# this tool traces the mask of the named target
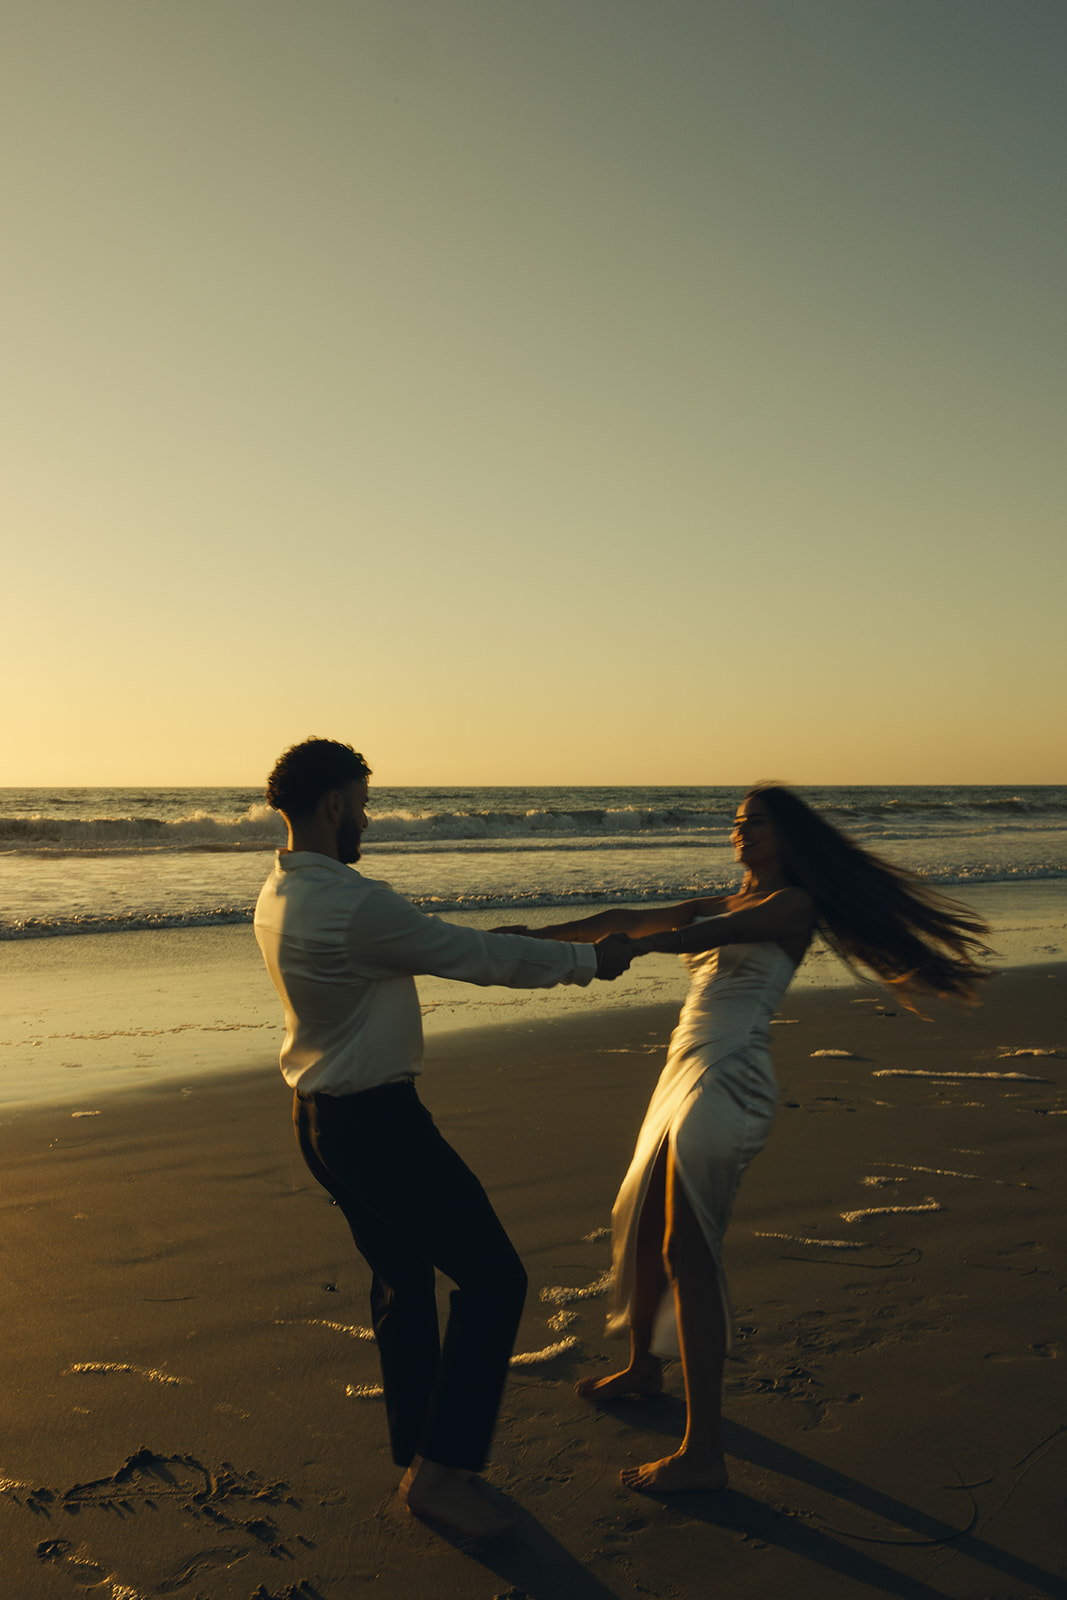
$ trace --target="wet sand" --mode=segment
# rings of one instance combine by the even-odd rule
[[[726,1382],[731,1487],[722,1494],[643,1498],[618,1484],[618,1468],[667,1453],[683,1432],[680,1371],[671,1366],[664,1398],[595,1409],[572,1394],[576,1376],[610,1369],[622,1348],[602,1338],[608,1215],[676,1010],[654,1006],[433,1037],[421,1092],[448,1136],[483,1178],[531,1273],[531,1292],[507,1389],[488,1483],[518,1530],[495,1546],[457,1543],[409,1519],[395,1499],[372,1341],[366,1340],[368,1275],[336,1210],[308,1177],[295,1149],[270,1029],[245,1037],[246,1068],[6,1113],[1,1126],[8,1345],[0,1468],[0,1600],[142,1599],[166,1593],[206,1600],[415,1600],[602,1600],[634,1596],[891,1596],[995,1600],[1067,1594],[1062,1484],[1067,1476],[1062,1179],[1067,1107],[1067,968],[1049,964],[1006,973],[974,1012],[937,1007],[926,1022],[863,990],[803,991],[789,997],[774,1042],[783,1103],[773,1138],[744,1183],[726,1254],[742,1338]],[[117,1066],[137,1045],[116,1035],[107,1043]]]

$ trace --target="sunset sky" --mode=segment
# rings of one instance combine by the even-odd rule
[[[738,783],[772,773],[797,783],[1066,782],[1067,394],[1067,6],[1056,0],[31,0],[6,0],[0,18],[0,164],[4,202],[2,565],[8,673],[0,785],[257,783],[281,747],[312,732],[353,741],[388,787],[408,783]]]

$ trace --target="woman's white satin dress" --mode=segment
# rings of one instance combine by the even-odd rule
[[[765,1143],[773,1121],[778,1092],[769,1052],[769,1024],[795,972],[794,965],[778,943],[734,944],[682,958],[692,982],[670,1042],[667,1059],[643,1121],[632,1162],[613,1207],[613,1302],[608,1319],[609,1334],[627,1332],[634,1289],[637,1229],[651,1174],[664,1140],[668,1140],[675,1167],[714,1260],[725,1313],[728,1350],[733,1342],[733,1321],[722,1258],[722,1243],[743,1171]],[[673,1294],[665,1293],[655,1319],[652,1347],[656,1355],[676,1359],[679,1349]]]

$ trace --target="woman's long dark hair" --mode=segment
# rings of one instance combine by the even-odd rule
[[[928,888],[917,875],[880,859],[846,838],[789,789],[777,783],[759,783],[746,796],[764,803],[783,847],[788,881],[810,893],[817,907],[817,928],[828,945],[847,962],[858,962],[883,982],[897,986],[905,1000],[909,991],[974,999],[978,984],[990,975],[978,959],[988,953],[983,940],[989,927],[964,906]]]

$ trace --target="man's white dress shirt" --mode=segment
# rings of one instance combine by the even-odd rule
[[[257,901],[254,930],[268,970],[283,1002],[287,1032],[279,1062],[287,1083],[303,1092],[350,1095],[420,1073],[423,1049],[422,1022],[414,975],[424,973],[477,984],[524,988],[549,987],[561,983],[587,984],[596,973],[597,959],[593,946],[486,933],[456,926],[424,914],[386,884],[365,878],[346,864],[318,853],[281,851]]]

